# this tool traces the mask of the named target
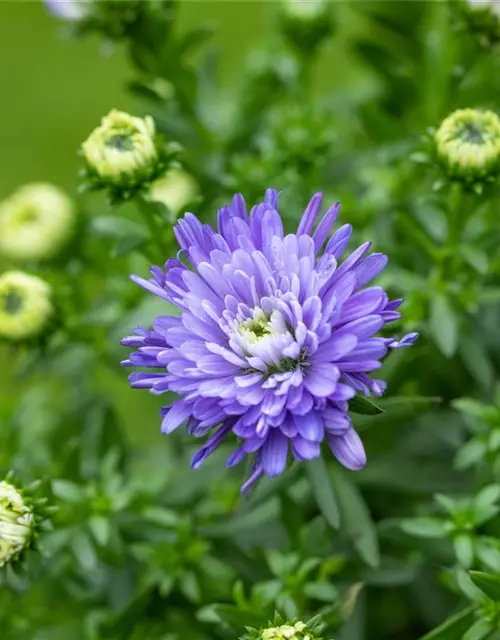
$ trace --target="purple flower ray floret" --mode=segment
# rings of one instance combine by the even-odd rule
[[[123,364],[155,370],[130,374],[131,387],[149,389],[154,395],[172,391],[182,397],[162,411],[162,433],[169,434],[185,422],[189,433],[196,437],[210,435],[191,463],[195,469],[232,433],[240,442],[226,463],[231,468],[249,455],[254,457],[253,472],[241,490],[246,490],[260,475],[275,476],[284,472],[290,451],[295,460],[303,461],[318,458],[323,440],[343,466],[357,471],[367,463],[364,447],[349,418],[348,401],[358,393],[382,395],[386,384],[367,375],[379,368],[387,350],[411,345],[418,336],[414,332],[401,339],[376,337],[385,324],[401,318],[397,309],[403,300],[390,300],[382,287],[366,286],[386,267],[387,257],[379,253],[368,254],[370,243],[364,243],[341,262],[353,229],[346,224],[330,235],[339,211],[338,203],[329,209],[316,226],[322,199],[321,193],[314,194],[301,219],[296,234],[285,235],[278,207],[278,192],[268,188],[263,202],[253,207],[248,215],[244,198],[237,194],[230,205],[219,210],[217,232],[188,212],[173,229],[189,267],[178,258],[167,260],[164,269],[152,267],[149,281],[133,275],[134,283],[180,308],[181,316],[157,316],[151,330],[140,327],[122,343],[136,349]]]

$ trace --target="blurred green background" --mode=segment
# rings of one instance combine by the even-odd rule
[[[79,164],[77,152],[80,144],[110,109],[117,108],[133,112],[139,108],[133,97],[126,91],[126,82],[134,77],[121,47],[104,47],[97,37],[74,42],[66,38],[64,25],[48,14],[42,1],[0,2],[0,39],[3,51],[10,54],[0,57],[0,78],[4,89],[0,103],[0,132],[2,164],[0,175],[0,198],[6,197],[13,189],[31,181],[48,181],[64,189],[75,199]],[[180,5],[179,29],[208,24],[213,28],[215,48],[219,60],[222,92],[220,98],[221,109],[231,99],[223,90],[236,83],[251,50],[272,38],[277,3],[267,2],[239,2],[187,1]],[[315,67],[313,83],[320,91],[337,99],[346,89],[359,91],[369,96],[374,88],[373,75],[365,71],[348,51],[348,42],[351,34],[364,28],[359,15],[351,12],[348,3],[338,2],[336,6],[337,20],[342,23],[341,37],[332,39]],[[129,393],[125,372],[112,373],[108,367],[102,370],[94,384],[104,393],[112,396],[131,438],[142,443],[158,441],[157,406],[148,395]],[[0,372],[0,382],[5,400],[19,390],[18,382]],[[104,199],[92,200],[91,213],[105,214],[108,209]],[[0,361],[8,361],[8,348],[0,346]],[[138,432],[137,421],[150,427]],[[123,330],[128,331],[133,323]]]
[[[71,191],[75,189],[78,164],[76,150],[101,117],[114,107],[134,110],[134,102],[123,86],[131,74],[122,50],[103,50],[97,39],[89,39],[76,43],[65,39],[63,25],[47,14],[41,1],[0,2],[0,40],[4,54],[0,59],[0,77],[3,89],[0,104],[0,132],[2,163],[0,178],[0,198],[22,183],[38,179],[51,181]],[[222,69],[222,81],[225,85],[237,76],[250,49],[259,41],[264,41],[273,27],[273,2],[238,2],[188,1],[181,4],[179,28],[208,22],[213,26]],[[316,81],[327,91],[354,83],[364,91],[368,90],[369,80],[345,49],[345,41],[338,40],[330,43],[318,66]],[[337,3],[340,20],[351,22],[345,3]],[[358,21],[353,21],[353,29],[362,28]],[[342,29],[342,37],[349,35],[349,29]]]

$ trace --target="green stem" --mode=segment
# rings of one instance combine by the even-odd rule
[[[140,195],[136,200],[139,209],[149,229],[152,243],[156,247],[160,265],[164,263],[168,256],[168,252],[167,243],[163,243],[164,230],[160,225],[156,219],[153,209],[148,201],[144,200]]]

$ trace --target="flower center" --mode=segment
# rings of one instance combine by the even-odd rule
[[[476,124],[471,122],[464,122],[461,127],[459,131],[459,137],[465,142],[476,145],[482,145],[485,141],[484,131]]]
[[[242,336],[246,338],[249,342],[254,343],[267,335],[271,335],[273,332],[270,326],[270,321],[261,309],[255,311],[254,317],[241,323],[239,329]]]
[[[14,315],[19,312],[23,305],[23,298],[16,290],[10,290],[5,292],[0,299],[2,310],[6,313],[10,315]]]
[[[132,151],[134,147],[133,142],[129,136],[125,134],[116,134],[109,138],[106,142],[106,146],[110,147],[119,151],[126,152]]]
[[[17,221],[21,224],[28,224],[36,222],[38,218],[38,214],[34,206],[27,205],[18,211],[17,216]]]
[[[234,341],[235,348],[244,352],[248,362],[248,371],[261,371],[266,377],[279,373],[292,372],[307,365],[305,354],[297,342],[293,329],[289,327],[282,313],[276,309],[267,313],[260,308],[253,308],[246,318],[239,317],[229,330],[230,342]]]

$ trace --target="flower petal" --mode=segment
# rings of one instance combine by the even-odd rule
[[[326,435],[327,442],[333,454],[342,465],[348,469],[356,471],[362,469],[366,463],[366,454],[362,442],[354,428],[350,428],[344,436]]]

